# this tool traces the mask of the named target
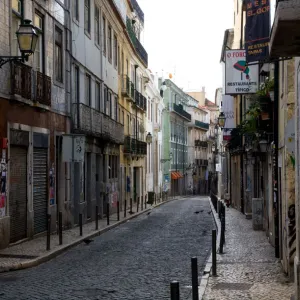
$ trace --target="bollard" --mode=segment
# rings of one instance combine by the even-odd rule
[[[172,283],[171,281],[170,288],[171,296],[171,300],[180,300],[179,282],[177,281],[173,281]]]
[[[132,212],[133,205],[133,201],[131,197],[130,199],[130,212],[132,215],[133,211]]]
[[[143,196],[141,196],[141,211],[142,211],[144,207],[143,206],[143,199],[144,201]]]
[[[110,214],[109,210],[110,212],[109,203],[107,203],[107,209],[106,213],[107,221],[107,225],[110,225]]]
[[[217,275],[216,260],[216,230],[212,230],[212,272],[213,276],[216,276]]]
[[[197,257],[193,257],[191,258],[191,262],[192,280],[192,300],[197,300],[199,299],[198,282],[198,270]]]
[[[63,244],[62,229],[62,212],[59,212],[59,245],[62,245]]]
[[[220,246],[219,253],[222,254],[223,254],[223,248],[225,241],[225,233],[224,222],[225,220],[223,215],[221,218],[221,231]]]
[[[124,218],[126,218],[127,202],[126,198],[124,201]]]
[[[82,214],[79,214],[79,221],[80,235],[81,237],[83,235],[82,222]]]
[[[144,198],[145,202],[145,209],[147,209],[147,195],[145,195],[145,200]]]
[[[51,226],[51,216],[49,213],[47,216],[47,239],[46,248],[48,252],[50,249],[50,242]]]
[[[117,203],[117,220],[120,221],[120,205],[118,200]]]
[[[139,197],[137,197],[137,213],[139,210]]]
[[[224,209],[223,213],[224,219],[224,234],[226,230],[226,207],[224,203]],[[224,244],[225,242],[225,233],[224,235]]]
[[[96,210],[95,221],[95,230],[98,230],[98,206],[96,206]]]

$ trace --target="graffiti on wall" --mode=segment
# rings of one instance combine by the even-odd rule
[[[296,249],[295,240],[296,242],[296,230],[295,211],[295,204],[293,204],[289,206],[288,213],[289,222],[288,227],[288,235],[289,251],[289,255],[290,259],[294,256]]]
[[[49,197],[50,205],[54,205],[55,203],[55,173],[54,164],[52,164],[52,166],[49,171]]]
[[[6,151],[4,148],[2,151],[2,155],[0,169],[0,211],[0,217],[4,217],[6,213],[6,192],[7,174],[6,153]]]

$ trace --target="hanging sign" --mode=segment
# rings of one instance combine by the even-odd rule
[[[225,95],[249,94],[254,93],[258,90],[258,65],[253,65],[247,66],[246,59],[246,51],[242,49],[238,49],[234,50],[226,50],[225,55],[226,59],[225,64]]]
[[[245,37],[246,59],[248,63],[253,62],[265,60],[269,57],[270,26],[270,0],[246,0],[246,16]]]

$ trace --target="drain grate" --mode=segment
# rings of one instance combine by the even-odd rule
[[[39,257],[37,256],[27,255],[15,254],[0,254],[0,258],[11,258],[26,259],[34,259]]]
[[[253,285],[254,284],[240,283],[218,283],[212,287],[212,289],[217,290],[249,290]]]

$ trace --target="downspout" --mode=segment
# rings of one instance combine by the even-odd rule
[[[279,202],[280,200],[278,196],[278,147],[279,141],[278,137],[279,133],[278,134],[279,126],[278,122],[279,102],[279,63],[277,60],[274,64],[274,120],[273,124],[274,128],[274,147],[275,145],[273,162],[274,166],[274,190],[273,207],[275,212],[274,216],[275,234],[275,257],[278,258],[280,257],[280,251],[279,228]]]
[[[241,178],[241,212],[244,213],[244,174],[243,155],[243,149],[240,156]],[[244,13],[243,8],[242,6],[241,13],[241,34],[240,45],[240,49],[243,49],[243,37]],[[240,124],[242,123],[243,119],[243,98],[241,94],[240,96]],[[242,135],[241,140],[242,147],[243,145],[243,141],[244,139]]]

